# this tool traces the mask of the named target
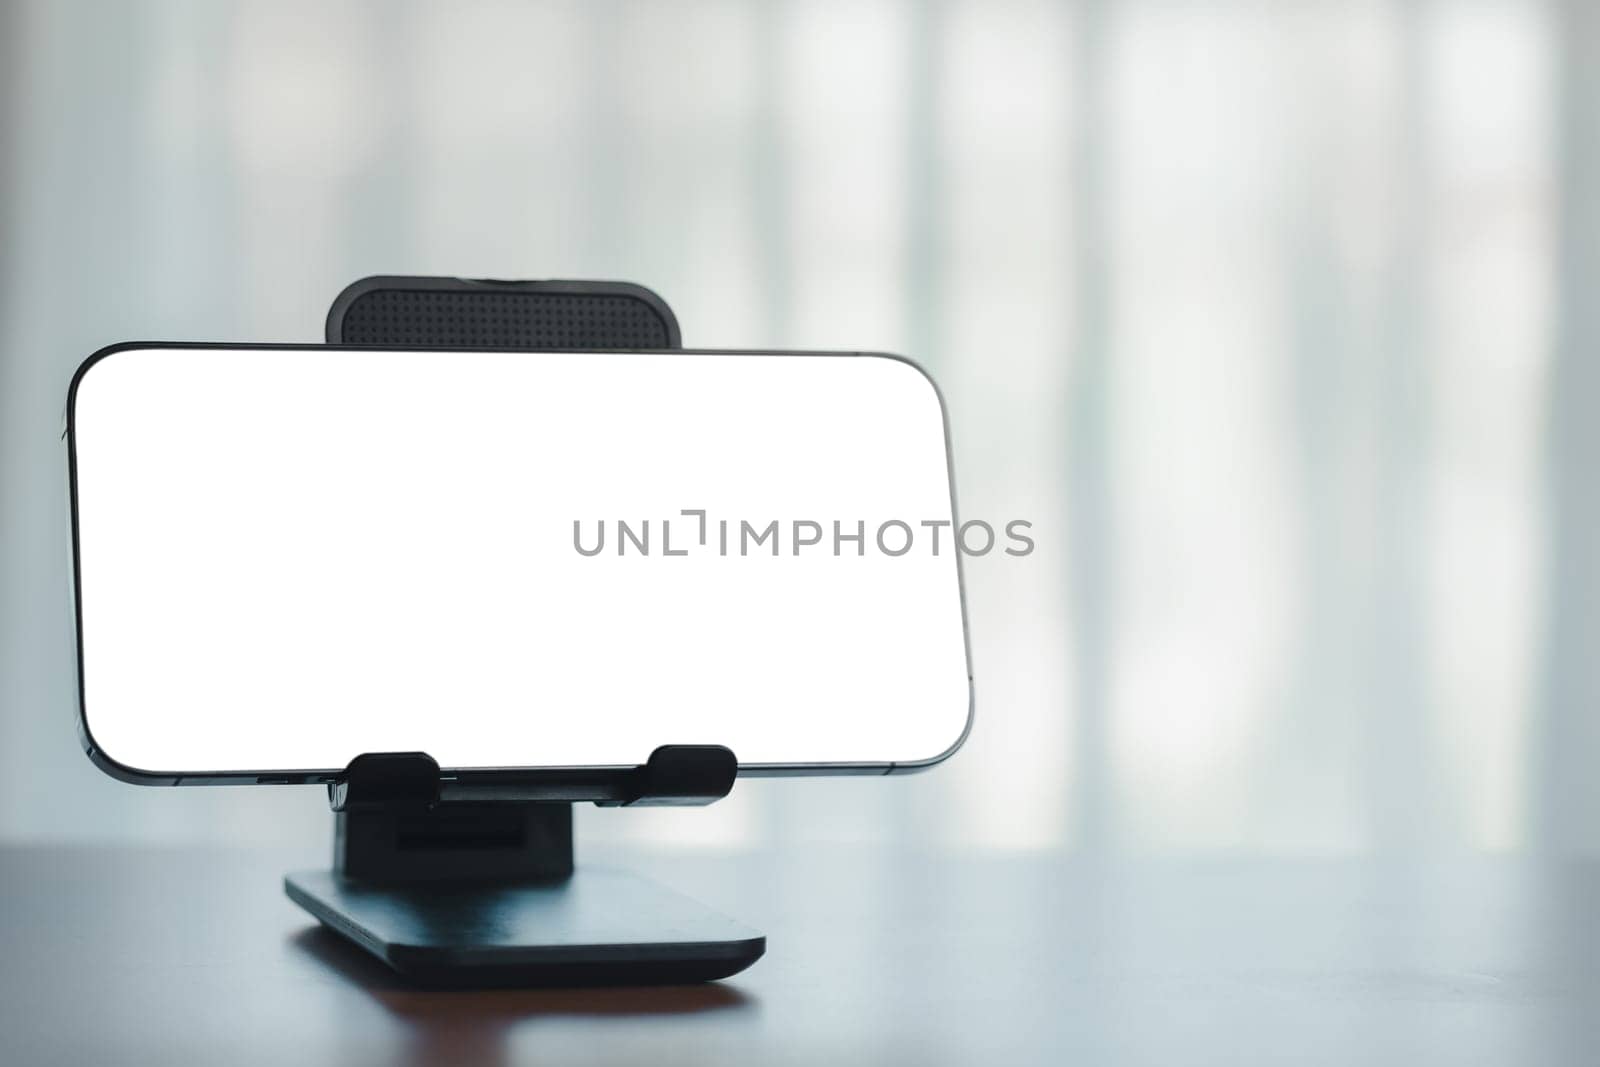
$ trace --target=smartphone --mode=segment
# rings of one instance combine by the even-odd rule
[[[426,751],[458,779],[516,771],[633,768],[660,744],[726,744],[744,774],[883,773],[928,767],[955,752],[971,728],[972,686],[947,417],[938,389],[920,367],[898,356],[849,352],[388,350],[370,347],[137,343],[106,347],[79,366],[68,391],[67,428],[82,737],[92,760],[119,779],[154,784],[329,781],[362,752]]]

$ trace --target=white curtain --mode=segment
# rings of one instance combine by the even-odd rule
[[[1600,489],[1589,463],[1600,451],[1600,206],[1600,21],[1583,3],[1457,0],[1274,4],[992,0],[742,3],[94,3],[34,1],[0,8],[0,836],[322,842],[324,805],[314,789],[141,790],[102,778],[77,749],[60,416],[72,368],[115,339],[318,340],[328,302],[348,281],[371,272],[637,279],[664,293],[692,344],[902,350],[931,366],[951,404],[963,510],[1033,521],[1040,550],[1025,559],[991,555],[968,567],[979,720],[966,750],[935,772],[904,780],[751,781],[709,811],[583,815],[589,837],[740,849],[814,839],[883,845],[1315,853],[1592,847],[1599,743]]]

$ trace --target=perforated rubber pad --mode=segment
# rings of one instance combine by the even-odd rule
[[[336,343],[406,347],[478,347],[575,350],[591,349],[670,348],[679,346],[676,324],[665,304],[647,290],[610,283],[487,283],[437,278],[438,288],[419,288],[429,279],[404,279],[401,287],[389,287],[374,278],[342,293],[329,320],[329,340]],[[572,291],[591,284],[592,291]]]

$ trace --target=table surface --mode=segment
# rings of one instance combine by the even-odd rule
[[[314,864],[312,856],[247,851],[20,846],[0,849],[0,1061],[7,1063],[527,1063],[1001,1063],[1592,1064],[1600,1059],[1600,864],[1474,858],[1430,863],[1238,860],[1106,863],[1050,856],[912,855],[841,851],[738,855],[608,856],[767,932],[768,956],[728,983],[672,988],[421,993],[407,988],[380,964],[313,923],[282,896],[282,871]]]

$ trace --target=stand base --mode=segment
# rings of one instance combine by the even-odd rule
[[[754,963],[765,952],[765,936],[663,887],[627,872],[581,868],[565,880],[548,884],[448,885],[376,885],[341,879],[328,870],[286,875],[285,893],[313,916],[419,984],[435,987],[629,985],[701,982],[729,977]]]

